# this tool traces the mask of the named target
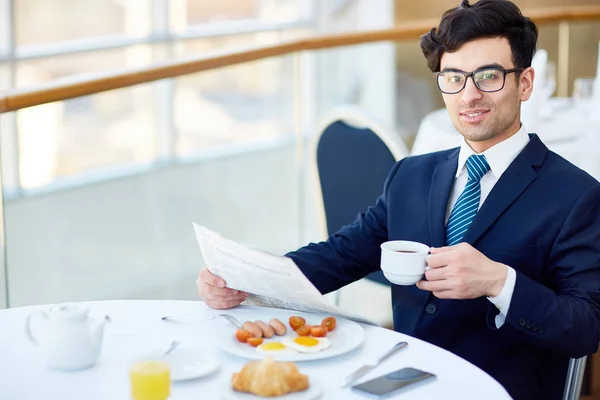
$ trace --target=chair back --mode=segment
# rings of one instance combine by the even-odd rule
[[[585,357],[575,359],[573,358],[570,359],[564,391],[563,396],[563,400],[579,400],[583,381],[587,356],[583,356]]]
[[[382,192],[385,180],[396,161],[408,155],[408,151],[401,138],[383,127],[356,106],[340,106],[327,115],[323,119],[315,139],[314,154],[317,171],[319,195],[322,201],[322,228],[325,236],[331,235],[344,226],[353,222],[361,212],[365,212],[369,206],[374,205],[377,198]],[[368,279],[385,284],[390,284],[379,271],[369,275]]]

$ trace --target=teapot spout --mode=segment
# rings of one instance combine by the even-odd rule
[[[106,323],[110,321],[110,318],[107,314],[104,318],[96,322],[91,328],[90,334],[94,343],[99,346],[102,343],[104,334],[104,329],[106,325]]]

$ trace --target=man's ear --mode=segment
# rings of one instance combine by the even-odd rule
[[[519,77],[519,83],[520,101],[526,101],[530,98],[533,88],[535,73],[534,69],[531,66],[522,71]]]

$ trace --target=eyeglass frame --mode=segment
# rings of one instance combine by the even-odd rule
[[[526,69],[521,67],[517,68],[508,69],[498,66],[490,66],[488,67],[482,67],[475,70],[471,72],[467,72],[456,69],[450,69],[442,71],[435,72],[434,74],[438,88],[442,93],[447,94],[457,94],[463,91],[470,76],[476,88],[481,91],[487,93],[492,93],[500,91],[504,88],[506,80],[506,75],[510,73],[516,72],[520,72]],[[484,90],[480,88],[473,78],[476,73],[486,70],[496,70],[503,73],[503,81],[502,85],[499,89],[495,90]],[[455,92],[446,92],[441,89],[439,79],[439,75],[445,72],[454,72],[462,74],[465,77],[463,85],[461,89]]]

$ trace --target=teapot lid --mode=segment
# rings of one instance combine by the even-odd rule
[[[61,304],[50,307],[49,313],[52,318],[63,320],[75,320],[82,319],[87,317],[89,311],[87,308],[79,306],[75,304]]]

